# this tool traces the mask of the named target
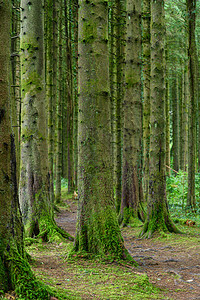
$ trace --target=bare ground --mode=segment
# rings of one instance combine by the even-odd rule
[[[161,238],[145,239],[137,239],[137,232],[130,227],[121,229],[126,247],[132,256],[139,265],[138,272],[147,274],[150,282],[160,288],[165,289],[163,299],[191,300],[200,299],[200,228],[194,229],[191,234],[191,228],[185,228],[190,230],[190,234],[186,235],[172,235]],[[50,279],[49,283],[57,286],[63,289],[73,290],[73,279],[74,273],[65,268],[63,261],[63,251],[64,245],[61,241],[59,245],[47,244],[46,251],[34,254],[36,262],[33,268],[37,273]],[[75,235],[76,221],[76,209],[77,211],[76,201],[67,200],[68,209],[64,208],[57,215],[56,220],[57,224],[68,232],[73,236]],[[100,299],[93,292],[83,289],[80,299]],[[48,279],[46,282],[48,284]],[[109,297],[104,299],[109,299]]]

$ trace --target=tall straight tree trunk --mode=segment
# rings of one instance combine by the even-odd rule
[[[172,92],[172,101],[173,119],[173,169],[176,171],[180,170],[179,169],[179,102],[178,83],[178,76],[176,71],[174,72],[173,73]],[[176,175],[176,174],[177,173],[173,174]]]
[[[78,0],[74,0],[76,1],[73,1],[72,10],[72,14],[73,24],[72,28],[73,38],[73,46],[71,55],[72,57],[72,78],[73,106],[74,110],[73,111],[73,152],[74,172],[74,183],[76,188],[77,186],[77,177],[78,151],[77,137],[78,127],[78,92],[77,87],[78,67]]]
[[[170,104],[169,87],[169,82],[168,73],[166,69],[165,89],[165,110],[166,128],[166,156],[165,160],[166,168],[166,174],[169,175],[170,175]]]
[[[21,103],[20,70],[20,57],[19,53],[20,45],[19,37],[20,29],[20,2],[17,0],[12,0],[12,23],[11,32],[12,36],[11,43],[11,71],[12,77],[11,94],[12,98],[11,105],[11,116],[13,131],[15,136],[16,154],[16,158],[18,166],[19,166],[20,160],[20,137],[21,131],[20,133],[21,119]],[[17,168],[18,173],[17,175],[17,179],[19,183],[19,168]]]
[[[54,183],[53,168],[54,146],[54,120],[53,97],[53,44],[53,0],[47,0],[46,11],[47,18],[46,24],[47,22],[46,31],[47,29],[46,36],[46,83],[47,81],[46,87],[46,91],[48,107],[48,161],[49,170],[50,192],[50,202],[53,203],[54,201]]]
[[[53,0],[53,18],[52,47],[52,55],[53,63],[52,67],[53,75],[52,99],[53,103],[52,104],[53,112],[55,112],[56,112],[57,108],[57,104],[58,96],[57,98],[58,92],[58,83],[57,85],[58,78],[57,73],[58,75],[58,54],[59,56],[58,47],[58,4],[59,0]],[[53,174],[53,180],[55,180],[56,160],[56,155],[55,155],[57,148],[57,114],[55,113],[53,115],[53,166],[52,172]],[[55,195],[53,195],[54,199]],[[54,192],[54,191],[55,190],[51,191]]]
[[[189,145],[188,154],[188,189],[187,202],[187,206],[191,208],[195,208],[196,204],[195,193],[195,173],[196,169],[195,168],[196,162],[195,158],[196,158],[196,107],[197,99],[197,54],[196,50],[195,31],[196,7],[196,0],[187,0],[188,24],[189,29],[188,36],[188,48],[189,68],[188,66],[189,74],[189,132],[189,138],[188,147]]]
[[[59,81],[58,86],[59,84],[57,111],[57,141],[56,162],[56,188],[55,199],[57,203],[61,202],[61,184],[62,164],[62,103],[63,92],[62,87],[62,60],[62,33],[63,27],[62,29],[63,22],[62,24],[63,9],[63,5],[62,0],[60,0],[59,24],[59,75]]]
[[[150,21],[151,17],[150,6],[150,0],[144,0],[143,3],[143,19],[142,17],[143,24],[142,41],[143,51],[142,55],[143,59],[143,95],[144,99],[143,110],[143,165],[144,173],[143,177],[144,185],[144,199],[146,202],[148,198],[149,178],[149,156],[150,134],[150,70],[151,66],[150,61]]]
[[[21,16],[22,23],[21,28],[21,45],[22,53],[21,57],[22,69],[22,95],[23,99],[22,104],[22,129],[21,152],[20,190],[20,204],[22,212],[23,221],[25,225],[27,235],[33,237],[41,234],[44,240],[53,239],[56,233],[62,234],[62,230],[57,227],[53,218],[53,207],[49,195],[49,180],[48,161],[47,138],[47,132],[46,128],[47,122],[46,114],[44,60],[44,44],[43,21],[43,6],[41,1],[29,2],[22,0],[21,5],[22,9]],[[63,232],[63,236],[69,236]]]
[[[184,85],[183,108],[183,143],[182,147],[184,154],[184,171],[187,171],[188,165],[188,104],[189,96],[188,94],[189,90],[188,77],[188,68],[186,65],[184,72]]]
[[[140,205],[143,200],[142,181],[142,107],[141,84],[141,1],[139,0],[131,1],[127,0],[127,30],[126,61],[125,77],[126,89],[124,100],[124,121],[123,144],[123,160],[122,183],[121,213],[120,220],[125,225],[129,220],[130,215],[136,216],[138,215],[144,219],[143,215],[140,216]]]
[[[179,232],[171,220],[169,214],[166,197],[165,156],[165,98],[164,61],[164,34],[165,30],[164,13],[164,0],[155,1],[151,0],[151,115],[150,119],[151,123],[150,140],[150,165],[149,188],[148,209],[146,222],[145,223],[141,235],[145,237],[149,237],[156,231],[164,231]]]
[[[124,14],[125,10],[125,5],[124,1],[119,0],[115,0],[114,7],[115,5],[115,18],[114,20],[115,24],[114,31],[114,35],[116,40],[115,47],[116,45],[115,52],[115,56],[116,60],[115,61],[116,83],[115,87],[116,89],[114,110],[115,108],[115,129],[116,155],[114,165],[115,169],[116,187],[115,192],[116,190],[116,200],[115,198],[116,203],[117,213],[119,213],[120,209],[121,202],[122,188],[122,142],[123,128],[122,101],[124,97],[124,73],[125,55],[124,51],[125,29],[125,18]]]
[[[0,57],[0,149],[1,147],[0,156],[1,167],[0,174],[0,189],[1,193],[0,200],[0,276],[0,289],[7,292],[11,286],[10,279],[14,277],[11,267],[12,267],[12,263],[7,265],[6,259],[13,255],[13,246],[15,246],[18,253],[23,257],[24,255],[23,234],[23,230],[21,216],[19,210],[18,193],[18,189],[16,177],[16,172],[15,149],[14,140],[11,128],[10,115],[10,93],[9,89],[10,81],[10,36],[11,14],[11,6],[10,1],[6,1],[0,4],[0,44],[1,48]]]
[[[182,93],[180,107],[180,151],[179,149],[180,157],[180,169],[184,171],[186,171],[186,163],[187,145],[187,138],[188,134],[187,125],[188,121],[187,110],[187,100],[185,90],[188,87],[184,86],[186,85],[185,76],[185,65],[183,65],[182,74]]]
[[[10,37],[11,15],[11,2],[6,0],[0,2],[0,45],[1,49],[0,56],[0,149],[0,162],[1,166],[0,173],[0,255],[0,290],[4,292],[15,290],[17,296],[22,299],[36,299],[40,294],[43,300],[51,298],[45,287],[40,285],[39,281],[35,279],[26,258],[24,247],[22,218],[19,207],[16,160],[14,138],[11,127],[10,94]]]
[[[75,251],[83,251],[104,256],[108,255],[115,258],[118,257],[124,258],[127,254],[123,242],[114,206],[111,154],[111,141],[109,79],[108,38],[108,3],[102,0],[96,0],[92,2],[79,0],[79,55],[78,68],[79,72],[78,83],[79,92],[78,129],[78,189],[79,196],[78,217],[78,221],[75,242]]]
[[[67,61],[67,72],[68,70],[67,79],[67,91],[68,89],[67,97],[68,95],[67,102],[67,137],[66,135],[67,143],[67,168],[68,188],[68,192],[72,191],[74,187],[74,177],[73,146],[73,115],[74,109],[73,96],[73,92],[72,71],[72,42],[71,44],[72,36],[72,3],[70,0],[69,4],[70,8],[69,9],[69,18],[70,20],[68,28],[68,39],[67,50],[68,54]]]
[[[110,92],[110,99],[111,99],[110,103],[111,107],[110,106],[111,114],[111,132],[112,140],[111,144],[112,150],[112,155],[113,177],[113,185],[115,186],[116,179],[115,170],[115,95],[116,90],[115,86],[116,82],[115,61],[115,46],[116,38],[114,34],[115,22],[115,0],[112,0],[110,3],[109,25],[109,33],[110,37],[109,40],[109,72]],[[114,193],[114,197],[116,198],[116,193]]]

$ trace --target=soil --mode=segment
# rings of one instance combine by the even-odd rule
[[[138,239],[133,227],[122,228],[122,232],[126,247],[134,259],[139,264],[138,271],[141,273],[145,273],[149,276],[149,281],[158,287],[167,290],[163,299],[168,299],[189,300],[200,299],[200,238],[196,240],[195,245],[191,238],[180,235],[171,239],[166,238]],[[36,264],[34,268],[42,274],[49,275],[50,278],[56,278],[57,286],[62,285],[63,289],[71,287],[70,286],[69,282],[66,282],[66,277],[70,278],[71,274],[66,274],[60,249],[63,247],[63,242],[55,246],[48,244],[49,251],[47,255],[46,252],[40,253],[36,259]],[[73,236],[75,235],[77,206],[75,201],[69,199],[66,202],[68,208],[62,208],[55,219],[58,225],[68,232]],[[83,295],[82,299],[96,299],[98,298],[87,295]],[[195,231],[194,236],[195,236],[200,233],[199,227],[198,229],[198,233]]]

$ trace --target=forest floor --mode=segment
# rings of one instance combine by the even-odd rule
[[[162,300],[171,299],[185,300],[200,299],[200,226],[188,227],[185,225],[178,226],[186,234],[165,234],[149,239],[139,239],[137,237],[141,229],[142,224],[137,224],[137,226],[130,226],[122,229],[125,245],[131,255],[138,264],[138,267],[128,264],[119,262],[112,263],[90,260],[82,258],[67,261],[67,254],[72,247],[73,242],[47,243],[39,243],[33,244],[26,249],[34,259],[32,268],[39,279],[48,285],[54,287],[58,290],[64,293],[63,299],[106,299],[164,299]],[[60,209],[56,217],[57,224],[73,236],[75,235],[77,205],[77,201],[69,198]]]

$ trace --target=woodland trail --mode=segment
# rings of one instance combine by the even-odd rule
[[[122,232],[126,247],[134,259],[138,262],[139,266],[137,269],[139,273],[145,273],[149,276],[149,281],[158,287],[167,290],[163,299],[191,300],[200,299],[200,230],[198,227],[198,233],[195,232],[194,235],[197,239],[194,245],[192,239],[183,235],[175,236],[171,238],[138,239],[136,231],[132,227],[122,228]],[[45,252],[36,254],[36,263],[33,268],[37,274],[45,274],[48,278],[52,278],[56,279],[56,285],[62,287],[62,289],[71,289],[75,288],[72,282],[72,274],[69,273],[69,268],[66,272],[63,262],[63,242],[56,246],[49,244],[47,247],[48,253]],[[77,207],[75,201],[69,199],[66,203],[68,208],[62,208],[55,219],[58,225],[74,236],[76,225],[76,213]],[[91,293],[87,293],[85,289],[80,299],[102,299],[97,297]],[[107,299],[111,299],[108,294]]]

